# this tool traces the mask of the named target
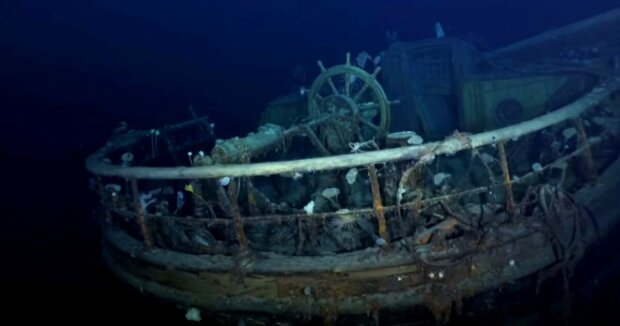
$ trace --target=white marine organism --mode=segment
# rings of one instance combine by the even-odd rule
[[[484,163],[489,164],[493,163],[497,161],[493,156],[487,153],[482,153],[480,157]]]
[[[303,174],[300,172],[294,172],[292,176],[292,178],[294,181],[298,181],[303,178]]]
[[[298,181],[302,179],[304,175],[303,174],[303,173],[298,171],[296,172],[287,172],[280,174],[283,177],[290,178],[294,181]]]
[[[122,188],[120,185],[116,184],[106,184],[104,187],[104,189],[112,193],[117,193],[121,192]]]
[[[125,152],[127,153],[122,154],[121,159],[122,163],[121,165],[125,167],[126,167],[130,166],[134,159],[134,155],[130,152]]]
[[[354,213],[347,209],[340,209],[336,212],[337,216],[330,221],[330,226],[334,232],[343,232],[348,231],[353,232],[357,230],[367,230],[373,228],[369,221],[362,216],[354,214]]]
[[[349,75],[348,83],[352,85],[353,84],[354,84],[357,78],[355,75],[351,74],[352,75]]]
[[[231,178],[226,176],[221,178],[218,181],[219,185],[220,185],[224,187],[229,185],[231,181]]]
[[[263,125],[258,127],[258,132],[267,135],[277,135],[281,134],[283,130],[281,126],[275,124],[269,123]]]
[[[314,213],[314,209],[315,205],[314,201],[311,201],[303,207],[303,210],[309,215]]]
[[[438,173],[433,176],[433,181],[436,187],[437,186],[438,186],[444,182],[447,178],[451,177],[451,174],[441,172],[439,173]]]
[[[146,211],[147,207],[157,201],[156,200],[155,198],[151,198],[153,197],[153,193],[149,192],[150,193],[142,193],[140,196],[140,201],[141,207],[143,211]]]
[[[357,168],[352,168],[347,172],[346,177],[347,183],[351,185],[352,184],[356,181],[358,173],[358,172]]]
[[[435,158],[435,157],[434,153],[430,152],[421,156],[418,162],[421,164],[423,164],[427,165],[433,162]]]
[[[151,146],[151,155],[154,157],[156,154],[158,146],[158,136],[160,135],[160,131],[156,129],[152,129],[150,130]]]
[[[359,153],[364,151],[361,149],[371,148],[377,148],[377,145],[373,139],[370,140],[362,142],[353,142],[348,144],[350,148],[352,153]]]
[[[551,164],[551,167],[559,169],[565,169],[568,167],[568,163],[565,159],[561,159]]]
[[[325,189],[322,191],[322,195],[326,198],[332,198],[336,197],[340,194],[340,190],[338,188],[332,187],[334,188],[329,188]]]
[[[532,165],[532,170],[535,172],[539,172],[543,170],[543,168],[541,164],[537,162],[533,164]]]
[[[372,60],[372,57],[365,51],[363,51],[357,55],[356,59],[356,63],[360,68],[364,69],[368,61],[368,60]]]
[[[375,56],[375,58],[373,59],[373,63],[375,66],[379,66],[382,60],[386,53],[382,52]]]
[[[199,322],[202,320],[201,315],[201,313],[199,309],[195,308],[192,307],[187,310],[185,316],[186,320],[195,322]]]
[[[434,25],[435,35],[436,33],[436,38],[443,38],[445,37],[445,33],[442,26],[439,22],[436,22]]]
[[[338,198],[336,197],[340,194],[340,190],[337,188],[327,188],[322,191],[322,196],[328,200],[332,205],[339,208]]]
[[[567,128],[562,131],[562,135],[564,136],[565,140],[568,140],[577,134],[577,130],[573,127],[569,127],[571,128]]]
[[[210,123],[209,126],[209,133],[212,137],[215,133],[215,125],[214,123]]]
[[[176,208],[175,213],[179,211],[184,207],[185,203],[184,193],[181,191],[177,191],[176,204]]]
[[[593,137],[589,137],[588,140],[589,144],[595,144],[601,141],[602,139],[601,137],[595,136],[591,136]]]
[[[410,145],[419,145],[423,143],[423,138],[420,136],[416,134],[413,134],[407,141],[407,143]]]
[[[403,196],[406,192],[407,190],[402,186],[398,188],[397,193],[397,204],[400,205],[402,201]]]
[[[193,152],[189,151],[187,153],[188,159],[190,163],[190,166],[193,166]]]

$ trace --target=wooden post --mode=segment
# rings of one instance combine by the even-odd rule
[[[384,208],[382,202],[379,183],[375,166],[372,164],[368,166],[368,174],[370,179],[373,198],[373,205],[375,213],[377,218],[379,229],[379,235],[385,242],[387,245],[388,237],[385,217]]]
[[[110,223],[112,221],[112,217],[111,212],[109,200],[107,200],[106,195],[105,187],[104,187],[102,178],[99,176],[97,176],[97,184],[101,202],[103,206],[104,211],[105,221],[106,223]]]
[[[588,146],[588,138],[581,118],[577,118],[573,120],[575,127],[576,125],[578,140],[578,146],[581,148],[585,148],[581,155],[585,165],[586,175],[590,182],[595,182],[598,178],[598,173],[593,158],[590,146]]]
[[[515,208],[514,197],[512,189],[512,182],[510,176],[506,154],[505,149],[505,141],[499,141],[497,145],[503,177],[503,182],[505,187],[506,195],[506,210],[511,221],[514,219],[515,212]]]
[[[232,180],[228,186],[228,193],[230,200],[230,206],[233,217],[235,228],[237,240],[239,244],[241,253],[247,251],[247,239],[246,239],[243,227],[243,223],[238,204],[237,192],[238,194],[237,180]]]
[[[131,179],[131,184],[132,192],[134,203],[134,207],[138,224],[142,233],[143,239],[144,244],[148,250],[151,250],[153,246],[152,238],[145,218],[145,211],[140,199],[140,194],[137,183],[137,179]]]
[[[162,133],[162,137],[166,145],[166,147],[173,160],[173,161],[176,166],[181,166],[180,161],[176,153],[174,143],[173,145],[172,141],[169,136],[169,131],[168,127],[165,127]]]

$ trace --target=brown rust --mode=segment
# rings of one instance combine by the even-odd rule
[[[137,220],[140,228],[143,239],[144,244],[147,249],[151,251],[153,244],[151,233],[146,222],[144,207],[143,208],[140,199],[140,194],[137,183],[137,179],[131,179],[131,185],[134,204],[134,208],[136,213]]]
[[[288,275],[281,277],[274,278],[279,298],[296,298],[300,299],[305,296],[304,289],[307,287],[312,289],[313,295],[317,298],[343,299],[348,297],[357,296],[362,296],[368,293],[387,293],[395,291],[401,291],[408,288],[418,286],[423,282],[415,265],[407,265],[405,266],[389,267],[381,269],[347,273],[319,273],[296,275]]]
[[[379,183],[375,166],[371,164],[368,167],[368,173],[370,180],[373,199],[373,205],[375,213],[377,218],[379,229],[379,236],[387,243],[389,239],[388,238],[384,207],[382,202]]]
[[[505,188],[506,194],[506,209],[507,213],[511,220],[513,220],[515,215],[515,209],[514,196],[512,188],[512,182],[510,176],[506,154],[505,149],[505,142],[502,141],[497,143],[497,147],[500,159],[500,163],[502,171],[503,177],[503,183]]]
[[[209,257],[181,255],[161,250],[156,254],[144,253],[139,250],[143,245],[127,235],[128,243],[117,237],[121,231],[107,228],[104,252],[104,257],[115,274],[136,287],[142,288],[147,292],[189,305],[216,310],[239,311],[265,311],[274,313],[297,312],[305,311],[307,300],[300,292],[307,286],[311,287],[315,284],[361,281],[352,283],[347,286],[360,288],[338,289],[331,292],[323,287],[318,287],[326,292],[317,291],[313,303],[317,308],[326,306],[329,299],[325,295],[366,290],[365,296],[376,298],[383,308],[396,303],[414,305],[420,304],[419,295],[426,293],[425,289],[435,289],[434,293],[445,295],[457,303],[461,295],[468,296],[510,280],[533,273],[555,261],[558,257],[548,245],[546,237],[539,233],[524,237],[518,236],[501,244],[494,241],[489,248],[494,250],[478,250],[472,257],[452,266],[424,266],[422,270],[414,269],[421,266],[410,263],[406,266],[413,268],[383,266],[346,273],[323,272],[315,270],[306,270],[302,272],[262,271],[249,274],[243,287],[226,277],[228,270],[217,271],[219,266],[230,264],[221,257]],[[616,193],[617,183],[603,183],[599,188],[588,187],[583,190],[586,194],[578,195],[579,201],[601,216],[602,230],[610,229],[618,210],[609,210],[605,203],[615,199],[608,194]],[[363,296],[351,296],[337,301],[338,313],[365,313],[370,302],[357,299]],[[617,163],[605,173],[605,180],[613,180],[620,170]],[[445,288],[434,288],[426,285],[443,283],[452,288],[460,288],[456,293],[443,293]],[[583,237],[589,242],[594,241],[595,233],[587,227]],[[430,280],[429,273],[443,271],[444,278]],[[508,255],[517,262],[518,269],[510,266],[507,260]],[[285,258],[287,263],[306,258],[293,256]],[[292,290],[297,295],[291,296],[279,290]],[[272,266],[278,266],[282,260],[268,262]],[[281,289],[276,281],[288,284]],[[227,293],[235,293],[234,300],[223,299],[232,297]],[[266,263],[258,261],[253,268]],[[312,314],[317,314],[320,310],[313,308]],[[485,277],[494,272],[492,279]],[[326,257],[314,257],[319,261]],[[355,259],[352,264],[359,263]]]
[[[247,250],[247,241],[243,227],[243,222],[238,204],[238,188],[236,180],[232,180],[228,186],[228,193],[230,201],[230,207],[235,227],[236,235],[237,240],[240,246],[240,251],[243,252]]]
[[[358,153],[315,160],[279,162],[284,166],[271,166],[272,162],[249,165],[250,153],[245,150],[247,143],[231,142],[241,159],[231,161],[228,155],[224,161],[238,163],[231,166],[207,168],[175,168],[176,174],[160,168],[144,168],[147,178],[209,179],[203,187],[223,176],[236,177],[227,192],[220,184],[221,197],[231,201],[227,218],[217,219],[210,206],[212,221],[233,224],[242,254],[199,255],[162,249],[148,252],[136,248],[151,248],[151,238],[146,219],[151,226],[156,219],[166,219],[172,222],[189,220],[184,216],[158,216],[148,213],[138,190],[136,177],[131,170],[124,177],[131,179],[135,212],[128,212],[125,205],[119,206],[120,217],[134,214],[143,234],[144,243],[132,238],[121,247],[109,240],[104,242],[104,256],[118,255],[128,267],[109,260],[112,269],[141,290],[193,307],[218,311],[249,311],[314,314],[318,311],[324,314],[326,322],[334,322],[340,313],[371,311],[377,324],[379,308],[426,303],[439,321],[447,321],[453,306],[458,313],[463,296],[477,293],[534,273],[558,260],[558,250],[550,248],[545,231],[527,227],[531,221],[513,218],[525,213],[526,200],[535,202],[536,198],[528,196],[529,188],[521,205],[515,206],[513,188],[506,154],[505,141],[514,137],[533,133],[547,125],[572,118],[577,125],[579,146],[588,150],[582,154],[584,175],[596,179],[596,168],[589,147],[591,143],[577,114],[591,106],[580,99],[576,104],[548,115],[513,126],[476,135],[456,133],[441,143],[407,147],[407,151],[375,151],[372,157]],[[244,233],[244,223],[262,223],[266,220],[258,214],[282,212],[264,207],[260,191],[250,191],[251,183],[238,177],[321,170],[337,173],[336,168],[367,165],[374,205],[347,214],[365,213],[364,218],[375,215],[378,222],[378,234],[387,242],[390,236],[396,239],[391,245],[390,255],[377,255],[379,249],[373,247],[353,252],[301,257],[264,251],[250,262],[249,242]],[[425,223],[418,223],[415,235],[411,237],[409,228],[402,236],[388,233],[386,217],[393,221],[393,212],[401,213],[401,200],[408,180],[403,178],[397,193],[389,190],[390,172],[383,168],[381,184],[375,165],[395,161],[405,165],[405,160],[417,160],[421,166],[431,163],[436,156],[453,154],[461,150],[472,149],[478,158],[482,158],[475,148],[499,142],[498,146],[503,182],[499,184],[499,176],[482,160],[491,180],[491,185],[470,189],[480,184],[477,179],[457,194],[460,187],[434,192],[427,188],[414,198],[411,192],[402,208],[410,208],[415,219],[419,220],[421,209],[437,223],[429,229],[424,228]],[[508,224],[487,223],[485,208],[492,214],[505,215],[493,208],[499,205],[488,203],[470,211],[466,205],[468,197],[451,207],[445,201],[505,186],[505,210],[514,223]],[[577,207],[573,198],[555,190],[554,202],[543,206],[542,212],[554,212],[561,227],[566,221],[576,226],[574,239],[592,241],[592,230],[581,230],[577,214],[565,215],[560,208]],[[339,213],[307,214],[289,209],[300,214],[266,216],[273,221],[281,223],[283,217],[297,222],[299,236],[303,236],[302,225],[314,232],[308,239],[314,240],[316,217]],[[467,215],[472,222],[479,211],[478,228],[457,228],[465,232],[449,239],[432,235],[450,233],[458,224],[469,226]],[[251,273],[242,285],[228,277],[230,267]],[[188,222],[188,228],[206,224],[204,217],[195,224]],[[532,217],[540,216],[540,207],[532,209]],[[245,183],[246,197],[239,193]],[[522,176],[515,186],[526,183]],[[443,240],[441,248],[436,246],[438,238]],[[476,239],[476,231],[486,234]],[[551,195],[538,195],[543,201]],[[110,227],[106,232],[121,232]],[[301,238],[299,242],[300,249],[306,239]],[[349,95],[348,79],[345,92]],[[556,168],[550,164],[543,169]],[[351,58],[347,54],[347,67]],[[290,140],[284,135],[282,142]],[[252,216],[241,217],[249,212]]]
[[[420,227],[414,236],[414,242],[419,245],[429,243],[435,233],[439,231],[443,231],[446,234],[450,233],[454,231],[457,225],[459,225],[458,221],[454,218],[448,218],[430,228]]]

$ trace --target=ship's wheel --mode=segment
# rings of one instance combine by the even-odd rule
[[[347,52],[345,65],[337,65],[326,69],[321,61],[317,61],[321,72],[312,85],[308,93],[308,105],[310,118],[315,119],[325,115],[332,114],[341,122],[349,125],[353,134],[353,142],[361,142],[373,139],[381,139],[387,134],[390,122],[390,103],[383,89],[376,78],[381,69],[377,67],[372,74],[350,63],[350,54]]]

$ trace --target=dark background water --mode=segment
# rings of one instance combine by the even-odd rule
[[[99,235],[90,213],[97,203],[87,189],[87,174],[83,166],[84,157],[101,144],[114,126],[123,119],[133,128],[150,128],[189,118],[185,109],[190,103],[202,114],[209,115],[215,123],[218,137],[223,138],[246,133],[255,128],[261,112],[271,100],[292,90],[295,81],[290,72],[298,65],[305,67],[308,86],[317,74],[316,59],[322,59],[327,66],[343,62],[345,53],[366,50],[372,55],[387,48],[385,31],[398,31],[402,40],[409,41],[434,36],[433,23],[441,22],[447,35],[474,39],[482,49],[495,48],[620,6],[617,1],[603,0],[470,0],[450,1],[446,0],[268,1],[221,0],[217,1],[120,1],[116,0],[44,1],[17,1],[1,0],[0,6],[0,158],[3,166],[1,240],[2,256],[0,294],[13,303],[5,310],[28,320],[70,320],[84,315],[112,321],[127,317],[137,321],[182,320],[182,314],[169,306],[163,306],[116,281],[102,266],[99,255]]]

